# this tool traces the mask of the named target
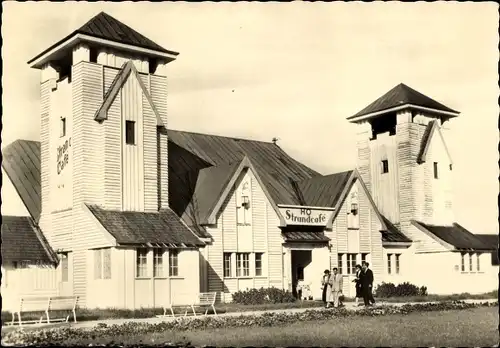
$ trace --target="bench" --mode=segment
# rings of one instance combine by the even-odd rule
[[[199,293],[191,304],[187,305],[175,304],[172,300],[169,305],[164,307],[164,311],[163,316],[166,316],[167,310],[170,310],[172,317],[176,317],[173,310],[175,308],[186,308],[184,315],[185,317],[191,308],[195,317],[196,315],[195,307],[202,308],[206,307],[205,316],[207,315],[209,309],[212,308],[217,317],[217,313],[215,309],[215,303],[217,292],[211,292],[207,293]]]
[[[23,323],[43,323],[45,315],[47,323],[62,321],[68,322],[71,312],[73,315],[74,321],[76,324],[76,308],[78,300],[78,297],[74,296],[52,296],[48,297],[21,297],[18,309],[12,312],[12,320],[11,325],[15,325],[15,317],[17,313],[19,326],[22,326]],[[41,316],[39,320],[22,321],[21,314],[29,312],[39,312],[41,311],[45,312]],[[60,318],[50,318],[51,311],[71,311],[66,317]]]

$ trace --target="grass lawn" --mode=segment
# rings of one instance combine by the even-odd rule
[[[82,308],[77,310],[77,317],[78,321],[86,321],[112,319],[143,318],[150,318],[164,313],[162,308],[146,308],[135,310],[115,309],[111,308],[107,309],[86,309]],[[272,310],[292,308],[310,308],[323,306],[322,301],[298,301],[290,303],[284,303],[253,305],[246,305],[231,303],[222,303],[216,304],[216,311],[219,313],[240,312],[253,311]],[[410,296],[406,297],[376,298],[377,302],[400,303],[417,302],[440,301],[471,299],[496,299],[498,295],[496,291],[488,293],[475,295],[466,294],[444,295]],[[34,320],[39,319],[42,313],[27,313],[22,315],[23,320]],[[2,311],[1,316],[2,325],[11,322],[12,318],[11,313]],[[58,313],[56,312],[50,315],[56,317],[62,317],[64,313]],[[184,314],[184,309],[177,309],[174,311],[179,314]],[[354,299],[345,298],[344,302],[352,302]]]
[[[68,346],[76,345],[101,344],[125,344],[130,345],[137,344],[152,345],[170,343],[189,343],[195,346],[322,346],[481,346],[492,346],[498,343],[498,307],[457,310],[437,312],[417,313],[406,315],[391,315],[379,317],[354,317],[323,321],[297,323],[286,326],[272,327],[234,328],[183,332],[167,331],[151,335],[107,337],[84,341],[69,340],[63,343]]]

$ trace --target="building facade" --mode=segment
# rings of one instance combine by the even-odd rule
[[[155,308],[170,302],[187,303],[199,292],[217,291],[219,301],[230,301],[233,292],[250,288],[273,287],[294,290],[299,279],[309,286],[312,297],[321,298],[320,282],[323,271],[337,266],[344,277],[344,295],[354,296],[353,278],[356,264],[369,261],[377,283],[409,281],[419,286],[426,285],[431,293],[484,292],[495,289],[497,267],[491,264],[491,252],[496,248],[457,224],[453,218],[451,176],[453,162],[446,143],[447,123],[459,113],[401,84],[348,120],[358,124],[358,165],[354,170],[324,176],[291,158],[276,144],[168,129],[166,64],[176,59],[178,53],[165,49],[103,12],[77,30],[28,62],[41,72],[41,142],[18,140],[4,149],[2,167],[10,189],[16,190],[25,209],[21,216],[10,216],[2,222],[2,290],[7,308],[16,304],[19,297],[34,294],[79,296],[81,307]],[[456,283],[465,284],[459,289],[452,288]]]

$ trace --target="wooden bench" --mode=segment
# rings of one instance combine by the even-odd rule
[[[206,307],[205,316],[207,315],[209,309],[212,308],[217,317],[217,313],[215,309],[215,303],[217,292],[210,292],[208,293],[199,293],[191,304],[187,305],[175,304],[172,300],[169,305],[164,307],[164,311],[163,316],[167,316],[167,310],[170,310],[172,317],[176,317],[175,316],[173,308],[186,308],[184,316],[187,316],[189,309],[192,309],[194,316],[196,316],[195,308],[202,308]]]
[[[15,325],[15,317],[17,313],[19,326],[22,326],[23,323],[27,324],[30,323],[43,323],[45,316],[47,323],[62,321],[68,322],[72,312],[74,320],[76,324],[76,308],[78,300],[78,297],[72,296],[53,296],[49,297],[25,297],[21,298],[17,311],[12,311],[12,320],[11,324]],[[40,311],[44,312],[41,316],[39,320],[22,321],[21,314],[29,312],[40,312]],[[50,318],[50,313],[53,311],[71,311],[66,317],[58,318]]]

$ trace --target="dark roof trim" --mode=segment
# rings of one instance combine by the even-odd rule
[[[59,264],[59,259],[57,255],[51,247],[41,230],[38,225],[33,222],[32,219],[28,219],[32,228],[36,235],[42,246],[46,252],[51,262],[55,265]]]
[[[286,225],[278,207],[267,190],[265,186],[259,176],[255,168],[252,164],[248,157],[249,156],[245,156],[229,181],[215,205],[210,211],[207,220],[207,224],[216,224],[216,217],[227,197],[231,191],[237,179],[244,169],[250,169],[264,193],[267,199],[268,199],[280,220],[280,225]]]
[[[131,73],[135,76],[138,82],[156,117],[158,127],[163,127],[164,124],[157,110],[147,89],[139,75],[139,74],[133,62],[130,60],[122,66],[121,71],[120,71],[116,76],[107,92],[105,96],[102,104],[98,110],[96,111],[95,118],[96,121],[102,121],[107,120],[107,113],[113,102],[121,89],[127,80],[127,79]]]
[[[434,133],[437,131],[440,137],[451,164],[453,164],[453,162],[442,133],[439,126],[437,121],[434,120],[429,123],[426,130],[426,133],[422,139],[422,143],[421,146],[420,151],[417,158],[417,163],[421,164],[425,162],[428,151],[430,147]]]
[[[180,54],[174,51],[168,50],[160,46],[128,26],[103,12],[101,12],[88,21],[82,26],[40,53],[26,63],[30,64],[58,46],[78,35],[84,35],[89,37],[108,41],[120,44],[124,44],[130,46],[136,46],[136,47],[165,54],[164,53],[176,56]],[[128,28],[129,33],[131,31],[147,40],[149,43],[139,43],[141,42],[128,43],[117,40],[105,35],[98,35],[95,31],[89,32],[87,27],[94,22],[99,17],[101,18],[106,17],[116,22],[121,27],[120,29]]]
[[[326,227],[330,229],[332,228],[333,222],[336,218],[339,213],[340,209],[346,198],[351,188],[354,184],[357,179],[367,197],[370,204],[378,218],[381,224],[383,230],[387,230],[387,227],[383,219],[383,218],[371,196],[357,169],[354,169],[335,207],[335,210],[330,219],[327,223]]]

